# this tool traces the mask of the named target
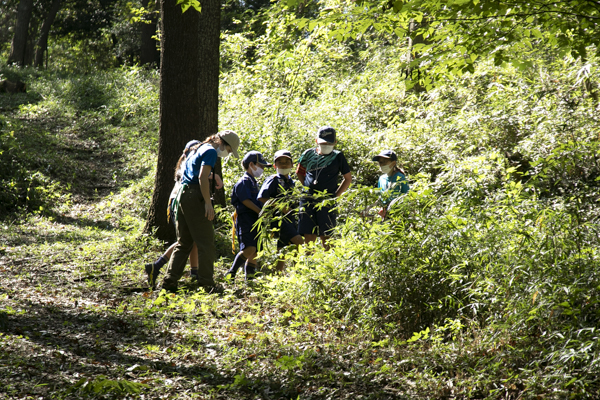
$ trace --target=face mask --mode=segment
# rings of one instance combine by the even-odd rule
[[[278,174],[286,176],[290,173],[292,168],[287,168],[283,169],[277,168],[276,170]]]
[[[225,148],[221,149],[221,146],[220,146],[216,149],[217,151],[218,158],[219,157],[224,158],[228,156],[229,154],[229,153]]]
[[[334,145],[330,145],[320,144],[318,145],[319,147],[320,153],[324,155],[330,154],[333,150],[334,149]]]
[[[258,166],[255,167],[257,168],[251,171],[253,176],[256,178],[259,178],[263,173],[264,169]]]
[[[380,168],[381,172],[385,174],[388,174],[392,169],[392,168],[389,164],[387,165],[381,165]]]

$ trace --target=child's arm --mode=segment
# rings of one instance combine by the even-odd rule
[[[349,172],[343,175],[343,179],[335,194],[336,197],[339,197],[347,190],[351,183],[352,179],[352,174],[353,173]]]
[[[306,169],[302,164],[298,163],[297,167],[296,172],[298,179],[302,185],[305,185],[306,171]]]
[[[217,190],[223,188],[224,185],[222,180],[220,176],[217,174],[212,174],[214,175],[215,185],[216,183],[215,187]]]
[[[261,212],[260,208],[250,200],[248,199],[244,200],[242,202],[243,206],[244,205],[248,208],[254,211],[258,214]]]

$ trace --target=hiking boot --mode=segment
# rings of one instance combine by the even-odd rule
[[[216,284],[218,285],[205,285],[199,286],[204,289],[207,294],[221,294],[224,292],[224,288],[220,285]]]
[[[178,286],[176,285],[168,285],[163,282],[162,287],[161,285],[161,290],[163,289],[167,291],[169,293],[177,293],[178,289]]]
[[[146,264],[145,265],[145,271],[147,275],[148,284],[151,289],[155,291],[156,285],[156,281],[160,271],[160,268],[157,268],[154,263],[148,263]]]

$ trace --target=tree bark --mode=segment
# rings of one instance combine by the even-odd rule
[[[146,224],[145,231],[149,232],[156,227],[156,235],[159,239],[172,241],[175,236],[172,226],[167,223],[167,208],[168,198],[174,183],[174,167],[187,141],[197,138],[200,128],[199,101],[197,79],[199,67],[199,43],[198,39],[200,14],[193,9],[189,9],[184,13],[174,0],[161,0],[162,31],[161,36],[161,71],[158,158],[154,192]]]
[[[219,68],[220,0],[209,0],[203,1],[201,14],[190,8],[184,14],[174,0],[160,0],[161,12],[161,64],[159,142],[157,167],[154,192],[144,232],[150,233],[156,227],[156,235],[159,239],[171,241],[174,237],[174,231],[171,225],[167,223],[166,212],[169,195],[174,183],[174,167],[186,143],[191,139],[203,140],[218,131],[218,90]]]
[[[39,67],[43,65],[44,54],[47,50],[48,40],[50,30],[56,16],[61,6],[60,0],[53,0],[51,7],[48,14],[45,19],[41,29],[40,35],[36,45],[36,49],[34,63],[34,67]]]
[[[221,0],[205,0],[201,2],[202,8],[200,15],[200,26],[198,38],[199,42],[199,69],[197,77],[199,92],[200,137],[207,137],[218,132],[218,122],[220,57]],[[225,188],[214,191],[213,199],[215,204],[225,205]],[[220,157],[215,166],[215,173],[222,176]]]
[[[8,60],[8,64],[15,63],[20,66],[25,65],[26,50],[28,38],[29,23],[30,21],[33,9],[33,0],[21,0],[18,5],[17,18],[15,29],[15,31],[11,45],[11,52]]]
[[[150,21],[147,23],[142,23],[141,30],[141,38],[140,61],[140,65],[150,64],[154,63],[158,68],[160,61],[160,53],[157,47],[156,40],[152,37],[156,35],[157,28],[158,16],[155,10],[158,10],[160,6],[159,1],[157,0],[154,9],[149,11],[150,17]]]

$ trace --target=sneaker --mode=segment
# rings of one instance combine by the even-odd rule
[[[149,263],[145,264],[145,271],[147,275],[148,284],[150,288],[152,288],[153,291],[156,287],[156,281],[160,270],[159,268],[155,268],[155,264],[153,263]]]

